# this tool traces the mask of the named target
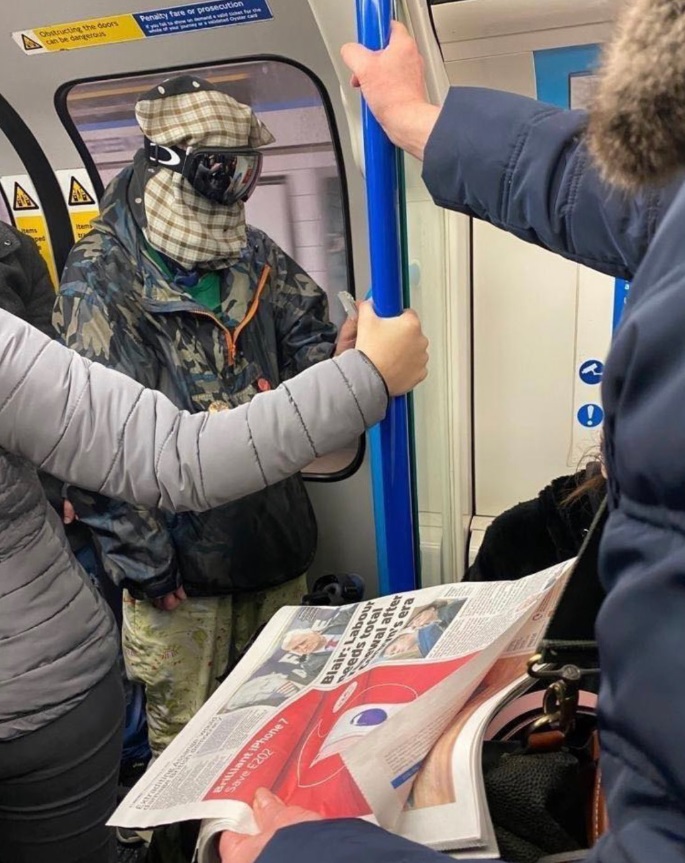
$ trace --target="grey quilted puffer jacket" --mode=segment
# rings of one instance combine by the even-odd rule
[[[372,364],[357,350],[319,364],[274,390],[228,412],[189,414],[176,408],[165,397],[102,365],[90,363],[10,314],[0,311],[0,668],[0,740],[11,739],[36,730],[73,708],[107,673],[116,659],[118,636],[111,616],[70,552],[60,520],[46,502],[34,465],[65,481],[143,506],[202,511],[248,495],[299,471],[315,457],[345,446],[382,417],[388,404],[384,383]]]

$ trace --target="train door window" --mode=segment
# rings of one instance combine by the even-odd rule
[[[64,86],[57,96],[58,111],[91,172],[104,186],[129,163],[144,141],[133,114],[136,97],[175,74],[198,74],[243,103],[250,105],[277,140],[264,149],[264,165],[259,184],[246,206],[247,221],[263,230],[328,293],[331,318],[340,326],[344,315],[336,295],[343,289],[353,292],[346,196],[336,129],[328,101],[316,81],[305,69],[285,61],[271,59],[156,72],[105,80],[81,81]],[[306,472],[312,478],[338,479],[349,475],[360,462],[360,449],[356,447],[315,462]]]
[[[572,109],[576,109],[587,110],[590,106],[597,86],[598,76],[594,74],[585,72],[569,74],[569,104]]]

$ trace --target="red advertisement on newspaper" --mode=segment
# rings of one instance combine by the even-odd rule
[[[277,612],[240,663],[121,804],[110,823],[140,829],[187,819],[205,819],[198,851],[201,863],[213,863],[211,836],[225,828],[250,834],[255,828],[252,805],[257,788],[267,787],[287,802],[314,810],[326,817],[369,817],[390,830],[398,824],[423,761],[497,661],[505,652],[529,653],[538,641],[542,624],[526,629],[534,618],[544,619],[553,589],[563,581],[565,571],[560,567],[518,581],[493,584],[449,584],[340,607],[290,607]]]
[[[399,711],[469,661],[470,655],[451,660],[424,664],[410,668],[406,666],[378,666],[363,672],[353,680],[328,691],[312,689],[284,708],[243,747],[206,795],[205,800],[239,800],[250,804],[258,787],[268,787],[287,802],[309,808],[316,806],[321,815],[332,817],[357,817],[371,814],[371,807],[362,794],[343,761],[343,754],[371,732],[380,728]],[[396,778],[398,783],[409,781],[418,768],[414,769]]]

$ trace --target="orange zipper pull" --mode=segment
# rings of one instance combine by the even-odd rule
[[[229,365],[233,365],[235,362],[237,352],[235,343],[231,336],[230,332],[226,330],[226,340],[228,351]]]

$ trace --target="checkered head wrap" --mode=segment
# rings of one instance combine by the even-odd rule
[[[244,204],[221,205],[198,195],[182,175],[160,166],[145,165],[145,176],[140,178],[144,186],[145,234],[150,245],[187,269],[193,269],[199,265],[208,269],[223,269],[238,259],[246,243]],[[140,97],[135,108],[137,121],[145,136],[155,143],[187,149],[200,146],[215,147],[261,147],[274,141],[274,137],[248,106],[241,104],[203,79],[187,75],[171,79]]]

